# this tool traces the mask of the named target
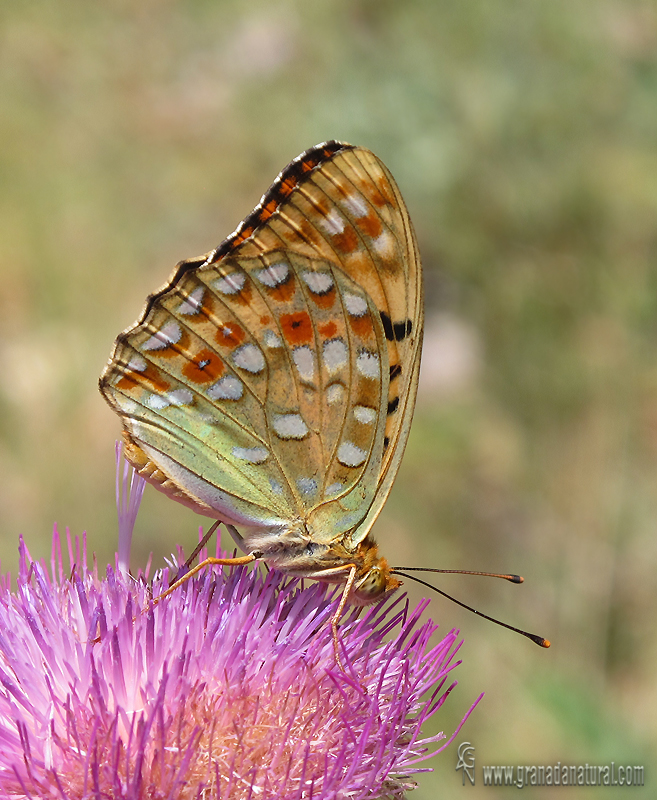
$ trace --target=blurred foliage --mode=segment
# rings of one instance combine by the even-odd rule
[[[117,331],[134,320],[147,293],[162,283],[177,260],[210,250],[236,226],[287,161],[316,142],[335,137],[370,147],[391,167],[415,221],[427,274],[428,316],[426,363],[414,428],[396,486],[375,530],[392,562],[521,572],[529,579],[523,588],[446,575],[438,585],[487,612],[550,637],[554,647],[545,652],[438,599],[432,614],[466,633],[459,687],[440,714],[446,731],[453,730],[469,702],[484,688],[488,694],[457,739],[474,742],[478,763],[644,763],[650,786],[656,741],[657,503],[657,9],[651,1],[423,0],[361,0],[218,2],[191,0],[16,2],[0,4],[0,500],[2,565],[15,569],[17,536],[24,534],[34,555],[47,556],[53,519],[78,534],[85,528],[102,564],[114,551],[113,443],[120,426],[97,393],[96,382]],[[178,542],[191,544],[199,519],[148,489],[136,533],[133,562],[142,565],[152,549],[156,565]],[[454,747],[436,760],[437,774],[420,777],[419,800],[461,783]],[[598,790],[559,790],[559,797],[593,797]],[[550,791],[527,788],[524,797],[548,797]]]

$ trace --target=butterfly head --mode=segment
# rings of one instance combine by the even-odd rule
[[[378,555],[378,549],[376,543],[368,536],[359,546],[357,554],[361,563],[352,592],[352,602],[357,605],[367,605],[380,600],[397,589],[403,584],[391,574],[391,569],[386,559]]]

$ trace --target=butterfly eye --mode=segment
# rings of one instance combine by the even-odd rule
[[[354,598],[357,603],[368,604],[380,598],[386,590],[387,581],[383,571],[378,567],[372,567],[356,585],[354,592]]]

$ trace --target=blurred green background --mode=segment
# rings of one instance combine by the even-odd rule
[[[481,784],[481,764],[627,763],[646,765],[646,787],[635,794],[654,797],[657,742],[657,355],[657,5],[629,0],[464,0],[354,0],[239,2],[182,1],[12,2],[0,4],[0,505],[2,566],[15,572],[18,535],[23,533],[34,556],[48,556],[53,520],[87,536],[102,565],[115,549],[114,442],[121,427],[98,393],[96,383],[117,332],[137,318],[146,294],[163,283],[177,261],[209,250],[233,230],[288,161],[316,142],[335,137],[368,147],[384,159],[400,185],[416,227],[426,270],[427,320],[425,359],[415,420],[402,470],[375,532],[392,563],[519,572],[527,579],[523,586],[445,575],[437,584],[467,603],[553,640],[547,652],[436,597],[430,610],[445,631],[458,626],[465,637],[458,686],[439,715],[438,725],[450,734],[480,690],[487,694],[457,739],[476,745],[477,787],[462,788],[454,746],[433,761],[437,773],[420,777],[415,798],[492,796]],[[152,550],[156,566],[178,541],[191,547],[200,519],[148,487],[134,536],[133,566],[143,565]],[[614,789],[527,789],[524,798],[628,796]]]

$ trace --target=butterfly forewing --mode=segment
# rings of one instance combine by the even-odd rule
[[[123,419],[133,461],[162,489],[206,514],[254,528],[282,529],[301,520],[313,541],[329,542],[350,532],[354,544],[365,537],[387,495],[401,458],[413,407],[422,330],[420,265],[409,217],[393,179],[379,160],[365,149],[330,143],[309,150],[289,165],[238,230],[206,258],[181,263],[168,286],[150,298],[140,322],[120,335],[100,388]]]

